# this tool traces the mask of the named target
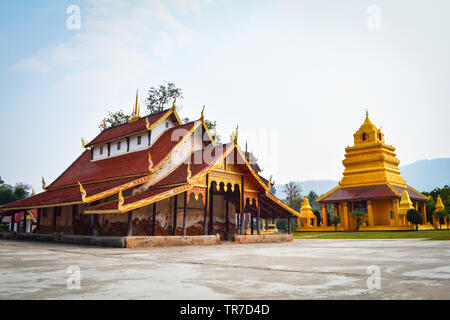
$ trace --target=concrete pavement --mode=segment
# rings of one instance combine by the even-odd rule
[[[0,240],[0,299],[7,299],[450,299],[450,243],[445,241],[401,240],[324,240],[311,238],[296,240],[290,243],[248,244],[137,249],[116,249],[46,243]],[[80,271],[80,288],[76,290],[77,270]],[[376,281],[379,270],[380,282]]]

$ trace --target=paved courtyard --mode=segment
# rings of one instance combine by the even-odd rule
[[[290,243],[262,244],[226,244],[215,246],[178,247],[142,249],[116,249],[43,243],[0,240],[0,299],[7,299],[450,299],[450,242],[414,240],[335,240],[301,239]],[[69,288],[77,285],[75,274],[68,271],[80,270],[80,288]],[[378,267],[381,277],[378,290],[376,278]]]

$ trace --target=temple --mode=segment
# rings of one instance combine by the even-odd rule
[[[203,109],[198,120],[183,124],[176,110],[174,101],[172,108],[144,117],[139,116],[138,95],[129,123],[103,129],[90,143],[82,139],[83,153],[49,186],[42,177],[43,192],[22,200],[0,207],[1,216],[11,216],[11,221],[17,221],[16,214],[33,209],[37,210],[37,221],[35,233],[48,234],[58,233],[77,235],[110,236],[176,236],[219,235],[221,240],[232,240],[235,234],[258,234],[273,231],[273,222],[278,218],[295,218],[300,214],[269,193],[272,183],[261,176],[259,166],[253,162],[248,152],[243,152],[238,144],[238,127],[232,134],[229,143],[217,144],[206,126]]]
[[[420,228],[432,228],[427,221],[425,204],[429,199],[407,184],[400,174],[399,165],[400,161],[396,157],[395,148],[385,143],[384,133],[371,122],[367,111],[364,123],[354,134],[354,145],[345,149],[346,153],[343,162],[344,167],[343,178],[336,187],[317,199],[322,206],[322,224],[316,226],[308,223],[297,230],[334,230],[334,227],[330,226],[330,218],[335,215],[340,217],[340,222],[337,229],[343,231],[353,231],[357,229],[357,222],[351,212],[360,211],[367,214],[360,230],[408,230],[413,228],[406,219],[406,212],[410,209],[414,208],[420,212],[424,219],[424,225]]]

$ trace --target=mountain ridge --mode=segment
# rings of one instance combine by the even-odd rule
[[[419,160],[409,164],[400,167],[401,175],[406,181],[408,185],[420,191],[426,191],[428,192],[438,187],[443,187],[446,185],[450,185],[450,158],[438,158],[432,159]],[[301,187],[303,196],[307,195],[311,190],[315,191],[318,195],[322,195],[338,185],[338,180],[321,179],[317,180],[293,181]],[[279,184],[275,186],[277,197],[284,199],[286,195],[283,191],[284,189],[284,184]]]

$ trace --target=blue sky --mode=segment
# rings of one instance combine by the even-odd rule
[[[0,133],[3,139],[0,175],[7,183],[27,182],[39,191],[41,175],[50,183],[82,152],[80,137],[90,141],[99,131],[98,124],[108,111],[131,110],[136,88],[140,89],[143,99],[148,88],[171,80],[185,92],[181,117],[197,118],[204,103],[207,118],[217,120],[223,140],[227,141],[232,129],[239,123],[241,146],[249,140],[249,149],[255,152],[267,176],[273,174],[277,184],[293,180],[324,179],[340,179],[345,147],[353,143],[353,134],[364,120],[364,111],[368,107],[372,121],[384,131],[387,143],[395,146],[402,165],[418,160],[450,156],[447,125],[449,114],[450,48],[448,31],[450,27],[450,2],[434,1],[432,5],[422,1],[244,1],[210,0],[126,1],[91,0],[86,1],[17,1],[0,3]],[[81,10],[81,30],[69,30],[66,26],[68,5],[78,5]],[[380,13],[380,29],[369,29],[367,23],[369,5],[376,5]]]

